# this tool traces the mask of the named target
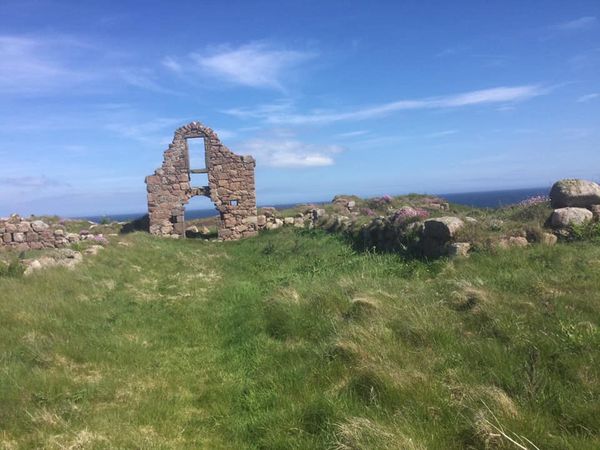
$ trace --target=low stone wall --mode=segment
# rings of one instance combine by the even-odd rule
[[[452,216],[437,217],[426,219],[419,208],[403,207],[388,216],[375,217],[366,223],[357,222],[351,217],[334,213],[327,214],[324,209],[307,210],[292,217],[277,217],[275,211],[268,210],[266,214],[258,216],[259,229],[273,230],[281,227],[314,228],[322,229],[328,232],[345,234],[359,248],[364,250],[371,249],[387,252],[405,252],[415,256],[428,258],[451,257],[467,257],[472,249],[472,243],[462,240],[458,233],[466,224],[460,218]],[[524,247],[534,242],[546,245],[554,245],[557,241],[557,236],[547,231],[538,236],[527,236],[524,230],[521,235],[506,235],[489,244],[490,248],[505,249],[512,247]],[[478,223],[475,219],[467,217],[465,221]]]
[[[39,220],[26,220],[17,215],[14,215],[6,219],[0,219],[0,248],[19,250],[17,251],[34,250],[49,248],[61,248],[66,247],[73,243],[83,240],[93,240],[103,244],[107,240],[101,235],[95,235],[84,229],[80,234],[66,232],[64,225],[58,224],[49,224]]]

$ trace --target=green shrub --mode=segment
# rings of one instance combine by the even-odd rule
[[[17,260],[12,260],[8,264],[0,261],[0,277],[21,277],[25,271],[25,267]]]
[[[511,220],[521,222],[525,222],[544,223],[551,214],[552,212],[549,202],[540,203],[526,206],[514,206],[498,211],[503,215],[506,220]]]
[[[571,225],[569,228],[569,236],[571,240],[580,241],[585,241],[600,242],[600,222],[587,222],[580,225]]]

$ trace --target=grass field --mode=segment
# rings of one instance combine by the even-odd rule
[[[600,440],[600,244],[585,242],[475,253],[469,259],[431,262],[404,260],[399,255],[356,252],[341,237],[320,232],[287,229],[263,233],[256,239],[223,243],[153,238],[140,232],[129,235],[71,271],[54,267],[25,278],[9,273],[0,278],[0,448],[291,449],[444,449],[463,448],[598,449]]]

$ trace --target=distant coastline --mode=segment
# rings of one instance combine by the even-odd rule
[[[541,195],[547,195],[549,191],[549,187],[534,188],[472,192],[445,194],[434,194],[447,200],[453,203],[476,207],[487,207],[492,208],[505,206],[517,203],[529,197]],[[145,212],[132,213],[95,215],[80,216],[75,218],[99,222],[103,220],[120,221],[129,221],[143,216]],[[186,219],[196,219],[209,217],[217,215],[215,209],[210,209],[192,210],[186,211]],[[286,204],[264,204],[259,206],[272,206],[283,209],[292,207],[302,203],[288,203]],[[323,200],[318,202],[305,202],[303,203],[323,204]]]

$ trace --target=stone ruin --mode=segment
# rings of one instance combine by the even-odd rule
[[[0,218],[0,249],[9,249],[20,251],[62,248],[81,241],[90,240],[97,244],[103,245],[108,244],[108,240],[101,234],[94,235],[90,230],[82,230],[78,233],[68,232],[65,226],[60,223],[47,223],[41,220],[29,219],[23,218],[16,214],[14,214],[8,218]]]
[[[257,231],[257,213],[255,187],[255,160],[250,156],[242,156],[235,154],[222,144],[214,131],[195,121],[176,130],[172,142],[164,153],[163,165],[152,175],[146,177],[150,233],[157,235],[177,237],[185,237],[185,206],[193,196],[207,196],[214,203],[220,215],[218,227],[218,238],[224,240],[234,240],[255,235]],[[200,138],[204,140],[205,168],[190,168],[190,152],[187,139]],[[191,186],[191,174],[208,174],[208,186]]]

